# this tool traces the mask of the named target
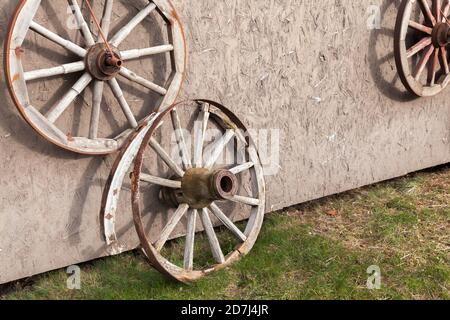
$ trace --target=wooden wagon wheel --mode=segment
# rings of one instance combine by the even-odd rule
[[[145,137],[135,159],[132,177],[132,203],[135,226],[143,248],[152,266],[172,278],[184,282],[192,281],[212,272],[228,266],[249,252],[253,247],[263,222],[265,205],[265,184],[259,156],[255,145],[244,126],[234,114],[224,107],[211,101],[197,100],[175,105],[155,119]],[[159,199],[168,210],[162,213],[164,222],[158,230],[148,231],[142,217],[146,214],[143,210],[146,194],[145,188],[149,185],[159,189]],[[204,256],[203,252],[194,252],[194,248],[201,250],[201,244],[195,246],[196,231],[205,230],[207,249],[210,253],[211,262],[202,261],[200,265],[196,264],[195,254]],[[173,133],[176,149],[175,156],[169,156],[170,151],[157,141],[157,137],[167,136],[167,132],[161,133],[163,123],[168,123]],[[159,158],[167,167],[167,171],[162,177],[144,172],[144,163]],[[213,225],[223,225],[232,239],[233,247],[227,241],[227,252],[224,252]],[[206,145],[207,130],[211,124],[220,128],[221,134],[213,141]],[[168,243],[168,240],[182,234],[187,234],[181,239],[182,245],[181,256],[175,256],[173,251],[181,248]],[[231,162],[221,161],[225,150],[229,150],[230,144],[234,155]],[[233,221],[248,217],[245,228],[240,227]],[[186,129],[190,132],[189,138],[186,137]],[[194,123],[190,128],[188,123]],[[248,213],[241,213],[248,209]]]
[[[396,65],[402,82],[408,90],[415,95],[424,97],[436,95],[446,87],[450,80],[450,73],[448,59],[447,45],[449,44],[450,28],[448,17],[450,8],[450,0],[403,0],[400,6],[396,23],[394,43]]]
[[[133,86],[160,97],[151,108],[163,110],[174,102],[181,86],[185,65],[186,52],[184,34],[177,14],[170,0],[137,1],[105,0],[107,1],[73,0],[44,1],[38,0],[20,0],[12,19],[5,44],[5,65],[6,81],[15,104],[23,117],[33,129],[46,139],[63,148],[82,154],[107,154],[118,150],[131,132],[136,128],[140,122],[147,119],[149,112],[143,115],[141,110],[133,110],[130,102],[126,98],[127,90]],[[59,65],[31,70],[26,70],[26,63],[40,59],[39,55],[30,58],[25,50],[26,44],[36,42],[36,38],[65,52],[67,61]],[[30,89],[30,85],[44,84],[51,79],[72,75],[76,80],[70,88],[64,88],[61,97],[56,97],[54,93],[45,101],[55,101],[47,110],[38,109],[30,95],[41,89]],[[122,48],[148,16],[158,20],[162,30],[166,31],[164,42],[149,46]],[[61,117],[75,104],[77,97],[81,97],[89,86],[92,92],[90,99],[83,99],[89,110],[81,134],[68,132],[60,125]],[[129,64],[140,62],[144,59],[155,59],[162,57],[168,60],[167,82],[157,84],[141,74],[144,70],[131,70]],[[105,104],[107,83],[115,104],[107,107],[117,110],[121,118],[107,121],[123,122],[117,125],[118,130],[109,136],[99,137],[99,127],[102,122],[101,114],[102,100]],[[61,15],[55,13],[51,14],[51,9],[58,3],[57,9],[68,7],[76,24],[75,28],[66,22],[64,16],[56,22],[48,23]],[[117,26],[113,25],[115,8],[122,13],[124,8],[128,8],[132,16],[124,21],[119,21]],[[81,34],[82,40],[80,44],[68,38],[69,34]],[[38,50],[43,56],[47,51],[45,47]],[[122,86],[117,79],[126,83]]]

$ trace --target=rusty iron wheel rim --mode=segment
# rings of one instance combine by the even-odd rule
[[[78,53],[79,60],[50,68],[30,71],[24,71],[20,60],[23,55],[22,44],[27,36],[34,32],[61,46],[61,40],[54,40],[58,35],[33,21],[34,16],[39,8],[41,0],[21,0],[18,4],[13,15],[9,26],[4,48],[4,71],[8,88],[14,103],[24,120],[41,136],[50,142],[64,149],[81,154],[92,155],[100,155],[109,154],[119,150],[130,134],[143,123],[148,121],[149,115],[140,120],[136,120],[125,99],[120,96],[121,90],[114,78],[109,83],[130,127],[120,134],[110,138],[101,138],[97,137],[100,111],[98,106],[103,94],[103,82],[93,78],[86,69],[83,53],[92,45],[101,42],[100,38],[92,40],[88,34],[80,27],[86,46],[82,47],[68,41],[67,52]],[[121,68],[121,75],[128,81],[142,85],[148,91],[157,91],[162,97],[155,109],[165,110],[175,101],[182,85],[186,63],[186,46],[183,28],[176,12],[170,0],[153,0],[135,16],[146,14],[154,14],[159,15],[167,26],[169,37],[169,43],[154,46],[143,51],[125,50],[121,52],[125,61],[158,54],[169,53],[172,66],[172,72],[167,83],[161,86],[141,77],[135,73],[125,68]],[[82,72],[82,76],[69,91],[83,91],[89,85],[93,85],[93,95],[97,95],[91,103],[92,113],[89,125],[89,133],[81,137],[74,137],[69,133],[63,133],[54,123],[67,108],[73,107],[74,100],[68,91],[45,115],[32,106],[28,96],[27,81],[39,81],[48,77],[63,76],[64,74]],[[123,40],[120,33],[124,29],[122,25],[118,32],[111,36],[110,42],[116,39],[118,45]],[[74,8],[74,13],[81,25],[82,20]],[[71,4],[79,8],[78,1],[71,0]],[[113,11],[113,1],[105,1],[105,7],[111,2]],[[131,24],[132,18],[124,26]],[[68,106],[64,105],[71,99]]]
[[[450,71],[449,71],[447,46],[449,37],[446,31],[449,23],[448,18],[450,7],[450,1],[446,0],[403,0],[399,8],[395,29],[394,42],[394,50],[395,60],[399,76],[403,84],[409,92],[420,97],[427,97],[436,95],[446,88],[450,80]]]
[[[183,282],[189,282],[194,281],[212,272],[217,271],[230,265],[248,253],[254,245],[262,225],[265,211],[265,185],[262,168],[257,150],[253,140],[246,135],[241,135],[240,132],[247,132],[246,128],[236,116],[223,106],[214,102],[206,100],[184,101],[173,106],[155,118],[144,138],[135,158],[133,172],[131,177],[132,193],[132,207],[135,226],[143,249],[151,265],[164,274],[173,279]],[[179,172],[178,176],[183,176],[185,172],[191,168],[206,168],[212,171],[217,160],[215,156],[218,149],[223,148],[233,139],[245,146],[248,162],[233,166],[228,169],[237,175],[248,171],[252,178],[252,194],[248,196],[236,195],[228,200],[250,207],[250,217],[244,231],[240,230],[221,210],[218,205],[214,202],[207,208],[200,210],[193,209],[186,203],[180,203],[174,215],[181,218],[171,218],[158,236],[158,240],[152,243],[146,233],[142,217],[140,201],[142,194],[139,187],[144,181],[148,182],[149,176],[143,177],[142,170],[144,153],[147,149],[154,150],[154,142],[153,135],[160,124],[167,115],[172,119],[175,133],[180,129],[178,111],[182,108],[194,108],[198,113],[197,120],[207,124],[209,120],[217,117],[223,120],[225,133],[222,138],[213,145],[211,153],[203,158],[202,150],[204,135],[199,138],[202,142],[198,144],[194,142],[194,154],[192,158],[188,157],[183,146],[185,142],[181,135],[177,135],[177,142],[183,161],[179,168],[174,168],[174,172]],[[184,215],[188,221],[183,266],[177,266],[162,255],[159,250],[168,242],[170,234]],[[195,223],[200,219],[206,233],[211,252],[216,262],[211,266],[195,269],[193,265],[193,250],[195,235]],[[210,219],[213,215],[225,225],[225,229],[239,240],[239,244],[230,252],[225,255],[222,251]],[[162,184],[176,184],[171,188],[177,188],[176,181],[166,181]],[[225,191],[230,191],[233,186],[227,186]],[[216,176],[223,176],[223,171]],[[151,181],[156,180],[152,176]],[[152,182],[156,185],[160,182]]]

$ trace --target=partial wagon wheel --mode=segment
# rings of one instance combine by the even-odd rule
[[[210,273],[228,266],[248,253],[255,243],[263,222],[265,206],[265,185],[262,168],[256,147],[242,123],[225,107],[210,101],[198,100],[177,104],[154,120],[143,141],[135,160],[132,176],[132,203],[135,225],[142,247],[152,266],[172,278],[182,282],[194,281]],[[144,212],[148,186],[159,188],[159,198],[166,211],[162,211],[162,222],[159,228],[148,229],[143,219],[148,214]],[[145,162],[155,163],[156,159],[162,160],[168,169],[164,175],[153,175],[145,170]],[[173,132],[174,153],[156,139],[168,136],[168,130]],[[220,132],[213,141],[207,144],[207,131],[213,124]],[[224,231],[218,235],[213,227],[221,225]],[[234,221],[249,218],[244,227]],[[167,241],[181,235],[185,235],[174,244]],[[224,154],[231,150],[234,156],[224,158]],[[196,231],[205,230],[204,234],[196,236]],[[204,250],[208,252],[210,260],[206,259]],[[155,209],[158,204],[150,204]],[[230,237],[222,239],[223,234]]]
[[[152,108],[163,110],[173,104],[181,87],[185,64],[186,49],[184,36],[181,24],[170,0],[136,1],[110,0],[101,1],[83,0],[21,0],[12,18],[5,46],[5,65],[6,81],[15,104],[28,124],[42,136],[51,142],[68,150],[83,154],[107,154],[117,151],[130,133],[138,126],[140,122],[147,119],[150,112],[139,110],[126,98],[130,88],[159,97]],[[163,43],[156,43],[146,47],[148,35],[139,35],[140,43],[124,49],[130,38],[136,37],[136,29],[145,32],[142,26],[148,17],[158,22],[161,30],[165,33]],[[150,63],[156,59],[165,59],[169,69],[166,83],[157,83],[143,74],[145,70],[132,67],[134,63],[143,63],[144,59]],[[49,94],[43,101],[52,101],[50,106],[40,108],[32,97],[47,87],[48,81],[61,81],[63,89]],[[72,119],[67,115],[68,111],[75,112],[77,100],[87,107],[87,115],[78,120]],[[51,49],[55,58],[59,55],[65,57],[64,62],[43,67],[49,60],[47,54]],[[104,121],[101,115],[102,103],[115,112],[112,120]],[[115,129],[100,137],[102,124],[114,123]],[[69,22],[64,8],[68,8],[76,24],[75,29]],[[72,87],[63,87],[68,75],[74,78]],[[92,94],[88,99],[83,96],[88,87]],[[24,50],[27,46],[31,48],[39,48],[36,53]],[[79,132],[70,132],[70,126],[77,126]],[[128,10],[130,14],[126,20],[119,21],[124,15]],[[29,62],[33,62],[34,69],[26,69]],[[106,102],[107,86],[110,100]],[[77,42],[74,35],[82,40]],[[71,125],[75,121],[83,123]],[[145,75],[157,73],[153,71]]]
[[[394,47],[395,51],[395,59],[400,78],[407,89],[412,93],[418,96],[432,96],[437,94],[443,90],[448,84],[450,80],[450,75],[447,45],[449,44],[450,28],[450,22],[448,18],[450,9],[450,0],[403,0],[399,9],[395,31]]]

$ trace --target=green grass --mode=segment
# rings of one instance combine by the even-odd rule
[[[103,259],[82,265],[81,290],[70,291],[66,287],[67,275],[64,270],[52,272],[15,283],[0,287],[0,298],[5,299],[271,299],[450,299],[450,167],[446,166],[433,171],[423,172],[406,177],[326,198],[267,215],[259,240],[249,255],[230,268],[207,277],[191,285],[182,285],[168,280],[150,267],[138,252],[127,253],[120,256]],[[367,290],[367,268],[372,265],[379,265],[382,275],[382,286],[380,290]],[[182,242],[176,240],[172,245],[174,260],[182,251]],[[196,248],[198,252],[206,249],[206,240],[199,234],[200,243]],[[200,258],[200,263],[206,263],[211,258],[204,253]],[[230,242],[229,236],[225,232],[221,236],[221,242]]]

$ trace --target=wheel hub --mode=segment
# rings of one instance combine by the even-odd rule
[[[103,81],[110,80],[116,76],[120,72],[123,62],[121,58],[120,52],[116,47],[111,47],[113,54],[112,56],[107,47],[105,43],[100,43],[91,47],[88,51],[85,59],[86,67],[89,72],[92,76],[98,80]]]
[[[161,192],[161,198],[167,203],[172,206],[177,206],[182,203],[186,203],[191,207],[195,209],[201,209],[209,206],[214,201],[227,199],[237,194],[239,187],[238,179],[233,173],[228,170],[220,170],[212,171],[202,168],[196,168],[187,170],[184,176],[181,180],[181,189],[176,190],[168,188],[163,188]]]
[[[434,47],[437,48],[446,46],[450,41],[450,28],[448,24],[446,23],[439,23],[433,28],[432,35],[432,39]]]

